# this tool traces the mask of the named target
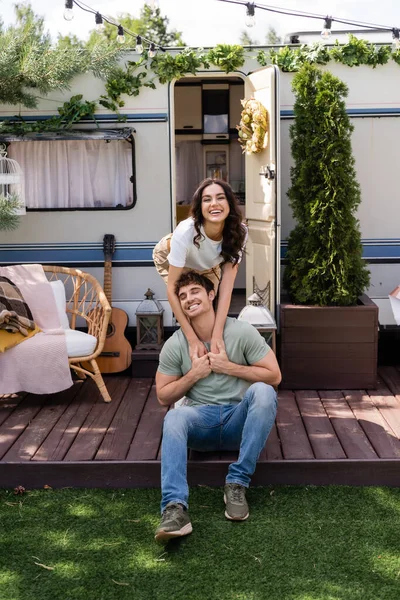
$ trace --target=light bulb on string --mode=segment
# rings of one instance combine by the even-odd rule
[[[70,21],[74,18],[73,5],[73,0],[65,0],[65,7],[64,11],[63,16],[65,20]]]
[[[125,39],[124,30],[122,26],[118,24],[117,40],[120,44],[124,44],[125,43]]]
[[[392,50],[395,52],[399,50],[400,50],[400,32],[399,28],[393,28],[392,31],[393,42],[392,45]]]
[[[248,2],[246,5],[246,12],[245,25],[248,27],[254,27],[256,23],[255,16],[255,4],[252,2]]]
[[[324,42],[325,42],[329,41],[331,37],[331,33],[332,17],[330,17],[326,16],[323,28],[321,32],[321,36]]]
[[[149,51],[149,56],[150,58],[154,58],[156,55],[156,48],[154,43],[153,42],[150,44]]]
[[[138,35],[136,39],[136,51],[138,54],[142,54],[144,50],[143,43],[142,45],[142,40],[141,36]]]
[[[96,30],[98,33],[102,33],[104,31],[104,27],[103,18],[102,16],[98,11],[95,16]]]

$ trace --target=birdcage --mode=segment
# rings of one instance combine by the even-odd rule
[[[25,213],[25,199],[24,176],[23,172],[19,164],[16,160],[7,157],[7,147],[3,142],[0,146],[0,199],[3,198],[10,200],[19,201],[19,206],[15,212],[20,215]]]

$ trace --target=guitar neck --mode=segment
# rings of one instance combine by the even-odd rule
[[[104,287],[103,285],[104,292],[108,301],[111,306],[112,302],[112,265],[111,260],[106,260],[104,264]]]

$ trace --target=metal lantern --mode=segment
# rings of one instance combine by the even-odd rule
[[[16,160],[8,158],[6,145],[4,143],[0,145],[0,198],[10,199],[16,199],[19,203],[19,207],[15,212],[20,215],[25,213],[25,200],[24,177],[23,172],[19,164]]]
[[[272,348],[275,353],[276,349],[276,336],[277,324],[271,312],[262,302],[261,298],[257,293],[253,293],[248,299],[248,303],[241,311],[238,317],[238,320],[246,321],[253,325],[268,342],[270,337],[272,339]]]
[[[137,341],[136,350],[160,350],[163,343],[163,314],[164,310],[160,302],[154,299],[154,292],[149,288],[145,294],[145,298],[139,305],[136,311]]]

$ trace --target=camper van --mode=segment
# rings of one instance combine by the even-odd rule
[[[152,89],[143,87],[137,97],[125,97],[124,122],[104,109],[98,110],[97,123],[83,121],[71,131],[50,134],[2,135],[9,157],[17,160],[25,175],[26,214],[22,216],[18,230],[0,233],[0,264],[35,263],[76,266],[90,272],[102,283],[104,263],[103,239],[106,234],[115,236],[115,250],[112,255],[112,305],[127,311],[130,326],[136,326],[135,312],[149,287],[164,307],[164,326],[175,325],[167,299],[166,288],[152,263],[152,251],[157,241],[188,215],[190,199],[199,181],[206,177],[218,177],[228,181],[236,193],[249,228],[249,240],[235,285],[243,306],[253,290],[257,290],[277,318],[281,292],[281,270],[284,266],[286,239],[294,224],[286,195],[290,182],[291,161],[289,131],[293,118],[292,73],[282,73],[274,66],[259,68],[255,58],[248,58],[240,71],[227,74],[214,68]],[[349,85],[348,111],[354,125],[353,148],[363,198],[358,213],[365,257],[371,269],[370,297],[379,305],[381,325],[393,323],[388,294],[400,281],[398,266],[400,255],[397,151],[400,128],[400,67],[393,63],[373,69],[366,66],[351,68],[331,62],[327,68]],[[89,75],[77,77],[68,93],[53,92],[34,109],[0,106],[0,120],[12,117],[17,113],[29,120],[45,119],[57,113],[57,107],[75,94],[83,94],[85,100],[97,100],[104,91],[104,83]],[[254,97],[265,105],[269,115],[268,145],[260,154],[244,155],[238,142],[238,125],[242,108],[241,99]]]

